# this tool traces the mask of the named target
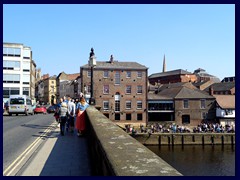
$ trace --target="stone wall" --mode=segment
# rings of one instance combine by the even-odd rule
[[[90,149],[91,157],[94,167],[93,167],[95,175],[108,176],[179,176],[183,175],[143,145],[133,138],[114,123],[108,119],[100,112],[92,106],[86,109],[88,119],[87,122],[87,135]]]

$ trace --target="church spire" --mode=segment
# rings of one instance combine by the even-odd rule
[[[166,70],[165,55],[164,53],[163,65],[163,69],[162,72],[165,72]]]

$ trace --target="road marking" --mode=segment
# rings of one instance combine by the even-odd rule
[[[26,150],[15,159],[13,163],[12,163],[7,167],[3,173],[4,176],[9,176],[16,168],[25,158],[38,143],[47,133],[51,132],[53,127],[54,127],[55,122],[51,124],[35,141],[28,146]]]

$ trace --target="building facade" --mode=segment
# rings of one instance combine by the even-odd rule
[[[215,112],[216,114],[215,105],[215,97],[212,96],[198,89],[190,83],[174,83],[176,84],[163,85],[154,93],[149,92],[148,97],[148,110],[149,122],[170,121],[174,122],[179,125],[187,124],[190,125],[195,126],[199,124],[204,120],[209,121],[214,121],[216,117]]]
[[[163,72],[161,73],[156,73],[152,74],[148,77],[149,83],[153,85],[160,84],[176,83],[181,82],[197,82],[197,78],[195,74],[186,71],[181,69],[177,69],[177,70]]]
[[[116,123],[120,125],[129,124],[145,124],[146,126],[147,120],[147,86],[148,68],[138,63],[134,62],[122,62],[114,61],[112,55],[110,61],[97,61],[91,72],[91,68],[90,64],[85,65],[80,68],[80,74],[82,87],[81,91],[83,92],[85,97],[90,97],[91,87],[91,75],[93,82],[93,97],[94,97],[96,106],[101,107],[100,111],[111,120]]]
[[[46,104],[50,104],[52,105],[57,103],[56,96],[57,91],[56,84],[56,76],[52,76],[52,77],[47,78],[43,80],[44,90],[44,103]]]
[[[35,63],[32,59],[32,52],[30,47],[27,47],[22,44],[16,43],[3,43],[3,99],[6,103],[10,95],[26,95],[30,96],[30,98],[34,99],[35,95],[35,77],[36,79],[35,72],[36,65]]]
[[[57,100],[64,96],[69,96],[73,98],[78,97],[79,97],[80,93],[80,88],[81,84],[80,84],[78,79],[79,77],[79,73],[69,74],[64,73],[66,72],[60,72],[56,79],[57,96]]]

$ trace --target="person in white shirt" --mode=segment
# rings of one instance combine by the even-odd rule
[[[69,131],[71,132],[74,132],[74,123],[75,109],[75,103],[71,101],[71,97],[68,97],[68,121],[69,125],[68,123],[69,127]]]

